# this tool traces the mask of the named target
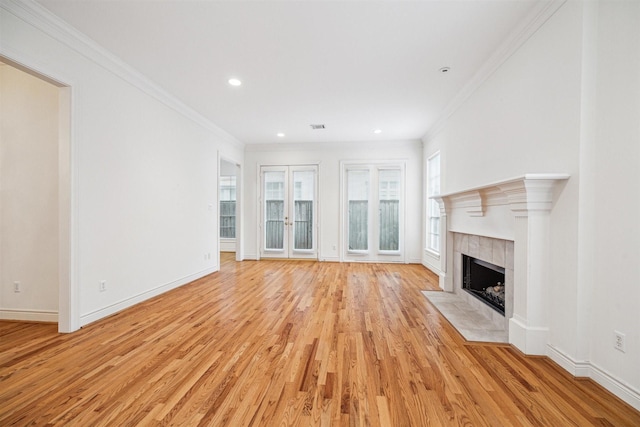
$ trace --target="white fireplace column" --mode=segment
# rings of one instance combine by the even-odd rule
[[[567,179],[563,176],[539,174],[541,175],[528,175],[519,181],[498,185],[501,191],[507,196],[511,210],[515,216],[514,245],[514,291],[513,316],[509,321],[509,341],[524,353],[532,355],[545,355],[549,331],[547,298],[550,290],[550,237],[549,233],[551,208],[553,201],[554,189],[559,179]]]

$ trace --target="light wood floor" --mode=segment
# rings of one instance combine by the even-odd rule
[[[640,414],[589,380],[575,380],[547,359],[525,357],[508,346],[466,343],[419,292],[435,288],[435,277],[421,266],[270,261],[237,263],[224,254],[221,271],[67,335],[57,334],[55,325],[0,322],[0,426],[50,425],[107,426],[143,425],[272,426],[290,425],[457,426],[640,426]]]

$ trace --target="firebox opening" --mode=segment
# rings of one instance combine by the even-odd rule
[[[494,309],[504,315],[505,311],[505,269],[495,265],[463,254],[463,270],[462,274],[463,280],[462,288]]]

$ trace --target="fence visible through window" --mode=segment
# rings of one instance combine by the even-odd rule
[[[368,250],[368,200],[349,200],[349,222],[348,226],[349,234],[349,250]]]
[[[294,244],[294,248],[298,250],[307,250],[313,248],[313,200],[295,200]]]
[[[266,228],[265,233],[265,240],[266,238],[265,247],[268,249],[282,249],[284,246],[284,200],[267,200],[265,207],[266,211],[265,214],[266,218],[265,225]]]

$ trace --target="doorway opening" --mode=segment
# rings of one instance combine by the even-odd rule
[[[73,292],[71,274],[71,120],[71,88],[51,78],[6,57],[0,55],[0,110],[0,142],[3,154],[0,167],[2,194],[0,221],[1,285],[6,288],[0,294],[4,295],[0,301],[0,318],[13,320],[57,322],[59,332],[70,332],[79,328],[79,315],[75,303],[78,294]]]
[[[242,181],[241,166],[233,161],[224,158],[218,154],[218,228],[217,232],[218,240],[218,265],[220,265],[220,253],[235,253],[236,262],[244,259],[241,234],[242,230],[241,224],[242,212]]]

